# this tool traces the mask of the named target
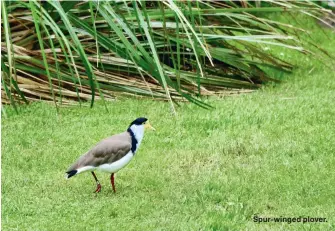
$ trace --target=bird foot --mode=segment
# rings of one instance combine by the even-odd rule
[[[101,190],[101,184],[99,183],[98,182],[96,190],[95,189],[94,193],[99,193]]]

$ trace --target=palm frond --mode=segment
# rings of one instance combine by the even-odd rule
[[[131,95],[139,97],[148,97],[169,101],[174,112],[174,102],[185,99],[205,108],[211,108],[199,96],[211,95],[254,90],[271,81],[280,81],[271,75],[271,70],[290,72],[293,67],[290,63],[265,50],[265,46],[278,46],[284,49],[290,49],[306,54],[325,56],[330,55],[312,42],[301,40],[298,33],[308,33],[305,29],[282,22],[271,20],[266,17],[269,13],[287,12],[320,19],[322,15],[331,12],[308,0],[294,2],[269,0],[260,3],[251,1],[196,1],[176,2],[169,0],[160,2],[150,1],[94,1],[82,2],[52,1],[42,2],[31,0],[29,2],[21,1],[2,1],[2,34],[4,39],[1,43],[2,56],[1,65],[2,76],[3,102],[12,104],[16,108],[16,103],[40,100],[52,101],[56,104],[70,104],[74,101],[90,101],[92,107],[95,99],[112,100],[120,95]]]

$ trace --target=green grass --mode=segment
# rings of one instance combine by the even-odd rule
[[[284,51],[283,56],[297,63],[305,63],[304,68],[298,70],[292,75],[283,76],[285,83],[273,86],[267,86],[255,93],[207,100],[217,109],[211,111],[200,109],[196,105],[184,104],[180,107],[176,118],[169,114],[170,104],[148,100],[123,99],[108,104],[109,113],[99,101],[92,110],[87,107],[61,108],[58,117],[52,104],[35,103],[21,108],[18,116],[11,108],[5,106],[7,117],[2,119],[2,230],[335,230],[335,171],[335,147],[335,73],[323,66],[315,59]],[[69,165],[101,139],[112,134],[124,131],[132,120],[140,116],[147,116],[157,131],[146,133],[140,149],[130,164],[116,175],[117,194],[112,193],[108,174],[96,172],[103,188],[100,194],[94,195],[95,183],[90,173],[84,173],[68,180],[64,180],[64,173]],[[326,217],[327,223],[253,223],[253,217],[256,213],[261,217]],[[331,38],[327,41],[316,25],[309,25],[318,34],[315,38],[331,52],[335,52],[334,34],[327,33]]]

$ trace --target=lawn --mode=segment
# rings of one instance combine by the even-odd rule
[[[253,93],[221,98],[211,98],[207,100],[216,110],[204,110],[187,103],[178,108],[178,117],[173,117],[169,112],[169,104],[149,100],[123,99],[107,104],[108,112],[100,101],[93,108],[79,107],[61,108],[58,116],[52,104],[36,103],[22,107],[18,116],[7,106],[6,117],[2,116],[2,230],[335,230],[335,173],[334,169],[335,163],[335,72],[324,66],[315,58],[284,51],[282,55],[297,64],[303,64],[303,68],[298,69],[292,74],[283,76],[284,82],[276,85],[269,85]],[[64,174],[69,165],[101,139],[116,133],[123,132],[131,121],[144,115],[158,131],[148,131],[136,156],[128,166],[116,174],[116,195],[112,191],[108,174],[96,172],[102,186],[102,193],[93,194],[96,185],[89,171],[65,181]],[[326,218],[325,222],[313,222],[299,223],[277,222],[254,223],[254,215],[261,217],[308,217]],[[327,32],[328,38],[322,33],[317,25],[310,25],[310,29],[320,34],[315,38],[334,55],[335,49],[335,33]]]

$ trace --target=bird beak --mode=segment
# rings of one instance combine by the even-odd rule
[[[150,123],[148,122],[146,123],[145,124],[145,128],[148,129],[148,128],[154,131],[157,130],[153,127],[152,127]]]

